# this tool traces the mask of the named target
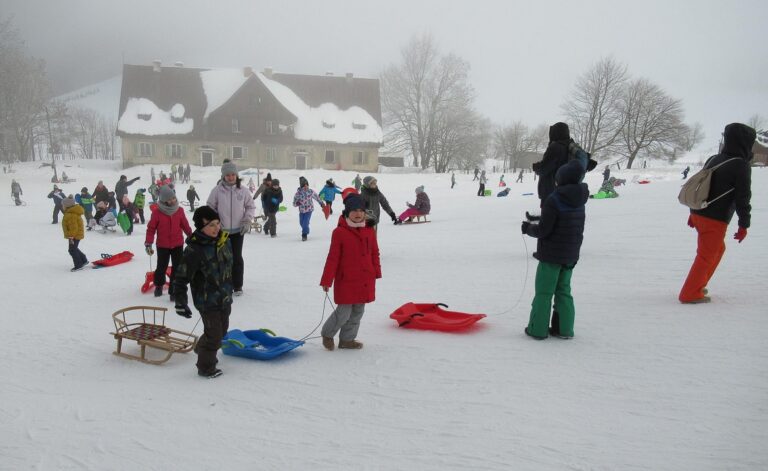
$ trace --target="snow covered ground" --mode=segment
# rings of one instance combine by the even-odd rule
[[[574,340],[533,341],[523,334],[533,293],[535,239],[521,237],[519,223],[525,210],[538,207],[530,174],[505,198],[478,198],[470,175],[457,175],[459,184],[451,191],[449,174],[378,174],[380,187],[398,213],[414,198],[413,188],[423,183],[432,200],[432,223],[397,227],[385,222],[379,232],[383,272],[375,302],[367,307],[360,334],[364,350],[326,352],[317,339],[275,361],[259,362],[219,355],[224,375],[214,381],[196,377],[193,354],[177,355],[160,367],[115,357],[111,312],[128,305],[155,304],[172,308],[170,301],[138,291],[151,264],[143,249],[144,225],[132,235],[88,233],[80,246],[90,259],[128,249],[137,255],[129,264],[73,273],[60,226],[51,224],[50,169],[20,163],[0,184],[9,191],[11,176],[21,182],[27,206],[15,207],[9,197],[0,207],[3,268],[1,357],[9,367],[0,386],[0,468],[14,470],[113,469],[166,469],[660,470],[768,469],[768,321],[764,304],[765,275],[768,264],[768,169],[753,170],[753,227],[742,245],[728,238],[726,255],[709,288],[714,301],[708,305],[680,305],[675,298],[695,253],[695,233],[686,226],[686,209],[676,202],[681,167],[612,172],[629,181],[616,200],[589,201],[584,246],[572,280],[577,312]],[[245,295],[235,300],[230,327],[245,329],[266,327],[286,337],[302,338],[328,314],[319,281],[334,222],[315,212],[309,242],[301,243],[297,212],[279,213],[276,240],[254,233],[245,240]],[[388,314],[407,301],[447,303],[454,310],[489,314],[474,330],[460,335],[400,329]],[[68,163],[67,174],[78,182],[63,186],[69,194],[103,179],[111,190],[121,173],[142,178],[130,190],[149,183],[149,166],[121,171],[115,163]],[[304,171],[316,190],[329,176],[345,187],[353,172]],[[203,199],[218,178],[218,168],[192,170]],[[275,171],[289,201],[298,183],[298,171]],[[198,316],[188,320],[169,314],[170,326],[191,331]],[[602,176],[595,170],[586,180],[595,192]],[[630,183],[634,175],[652,180],[647,186]],[[488,186],[496,192],[497,174]]]

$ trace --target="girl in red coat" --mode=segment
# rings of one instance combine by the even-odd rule
[[[157,248],[158,256],[156,269],[154,273],[155,297],[162,296],[169,260],[172,262],[169,293],[171,301],[174,301],[173,286],[175,275],[175,269],[180,263],[183,252],[184,238],[183,234],[190,236],[192,232],[184,211],[179,209],[179,204],[174,191],[170,186],[165,185],[160,188],[157,206],[152,208],[152,214],[146,230],[145,249],[150,256],[154,253],[152,246],[157,232]]]
[[[375,280],[381,278],[379,251],[374,230],[366,225],[365,203],[358,194],[351,194],[344,199],[345,208],[332,235],[331,244],[320,283],[324,291],[328,291],[335,281],[334,297],[337,307],[322,327],[321,335],[324,347],[329,350],[335,349],[334,338],[340,331],[338,348],[361,349],[363,344],[356,340],[360,322],[364,312],[365,304],[375,300]]]

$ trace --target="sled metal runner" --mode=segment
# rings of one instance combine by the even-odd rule
[[[426,330],[449,331],[458,331],[467,329],[486,316],[485,314],[475,314],[444,310],[449,306],[442,303],[406,303],[391,314],[390,317],[396,321],[400,327]]]
[[[196,335],[170,328],[165,325],[165,315],[168,308],[152,306],[133,306],[117,310],[112,316],[116,330],[110,333],[117,340],[117,347],[113,354],[118,356],[151,364],[158,365],[167,362],[174,353],[187,353],[193,349],[198,339]],[[135,341],[140,348],[140,355],[127,353],[122,350],[124,340]],[[148,349],[158,350],[163,356],[158,359],[151,359],[147,357]]]

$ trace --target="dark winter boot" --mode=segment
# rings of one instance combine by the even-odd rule
[[[322,339],[322,343],[325,348],[330,351],[333,351],[335,347],[334,339],[331,337],[327,337],[323,336]]]
[[[221,369],[215,369],[212,371],[206,372],[198,370],[198,375],[209,379],[213,379],[218,377],[222,375],[223,373]]]
[[[156,286],[154,292],[154,296],[157,297],[161,297],[163,294],[163,290],[162,286]]]
[[[362,349],[363,347],[363,343],[355,340],[351,340],[349,341],[339,341],[339,343],[338,347],[341,349]]]

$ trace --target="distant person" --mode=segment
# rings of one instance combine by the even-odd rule
[[[314,207],[314,200],[323,208],[324,204],[317,193],[309,187],[308,180],[302,176],[298,179],[300,185],[295,194],[293,200],[293,206],[298,208],[299,212],[299,222],[301,229],[301,237],[302,241],[306,241],[310,232],[310,223]]]
[[[64,214],[62,220],[62,227],[65,239],[68,239],[68,251],[73,261],[74,267],[70,270],[73,272],[83,269],[88,265],[88,259],[79,248],[80,241],[84,239],[84,224],[82,219],[84,212],[82,206],[78,205],[73,198],[67,197],[61,201]]]
[[[523,181],[523,179],[524,173],[522,168],[519,172],[518,176],[516,180],[516,183],[522,183]]]
[[[357,174],[355,178],[353,180],[353,185],[356,191],[359,192],[362,186],[362,180],[359,174]]]
[[[83,207],[86,220],[86,223],[89,223],[93,216],[92,214],[93,208],[93,198],[89,193],[87,187],[83,187],[80,194],[75,195],[75,201]]]
[[[480,175],[479,180],[479,188],[477,194],[477,196],[485,196],[485,186],[487,182],[487,178],[486,175],[485,170],[483,170]]]
[[[53,200],[54,207],[53,212],[52,224],[58,224],[58,216],[60,212],[63,212],[62,205],[62,201],[67,197],[63,192],[57,185],[53,185],[53,190],[48,194],[48,198]]]
[[[262,204],[266,218],[266,221],[264,227],[265,234],[269,235],[273,238],[277,237],[276,230],[276,215],[279,211],[280,204],[283,200],[283,195],[279,179],[276,178],[271,181],[271,185],[265,189],[262,195]]]
[[[186,194],[190,209],[189,211],[194,213],[195,209],[195,202],[201,200],[195,189],[194,185],[190,185],[188,189]]]
[[[475,167],[474,170],[474,174],[473,181],[474,181],[478,180],[478,176],[479,172],[480,172],[478,167]]]
[[[23,194],[22,188],[18,182],[13,178],[11,185],[11,195],[13,198],[16,206],[22,205],[21,195]]]
[[[690,166],[686,166],[682,173],[683,176],[683,180],[687,179],[688,174],[690,171]]]
[[[455,172],[452,172],[451,179],[451,189],[453,189],[456,183],[456,181]]]
[[[604,170],[602,174],[603,176],[603,182],[605,182],[609,180],[610,176],[610,169],[608,165],[606,165]]]
[[[396,224],[400,224],[413,218],[420,215],[428,215],[431,210],[431,205],[430,200],[427,194],[424,190],[424,185],[415,188],[416,199],[414,204],[406,203],[408,209],[401,213],[395,223]]]
[[[128,187],[138,180],[140,179],[140,177],[136,177],[130,180],[128,180],[126,175],[121,175],[119,180],[115,186],[115,197],[119,205],[119,210],[123,210],[124,208],[122,203],[123,199],[128,193]]]
[[[500,177],[498,185],[500,187],[506,187],[506,183],[504,180],[504,175],[503,173]]]
[[[703,168],[713,168],[721,164],[719,168],[712,172],[708,199],[710,203],[706,208],[697,210],[691,209],[687,224],[698,232],[698,239],[696,256],[679,295],[679,302],[687,304],[710,303],[707,286],[717,268],[726,248],[724,240],[728,226],[734,214],[738,214],[738,229],[733,238],[740,243],[746,238],[751,219],[751,170],[750,163],[753,157],[752,148],[756,138],[756,131],[747,125],[739,123],[733,123],[726,126],[723,135],[723,145],[720,153],[709,158]]]
[[[373,226],[376,230],[380,221],[381,208],[387,213],[393,222],[397,220],[396,216],[387,199],[378,186],[378,182],[376,178],[372,176],[366,176],[363,180],[363,186],[361,190],[360,195],[365,203],[366,212],[373,220]]]
[[[319,193],[320,198],[321,198],[328,208],[327,214],[333,214],[332,206],[335,199],[336,194],[342,194],[341,190],[335,183],[333,179],[330,179],[326,181],[324,186]]]
[[[135,207],[137,215],[137,218],[135,218],[134,222],[142,224],[146,224],[145,223],[144,209],[146,204],[146,199],[145,195],[146,191],[144,188],[139,188],[136,193],[134,197],[133,204]]]

